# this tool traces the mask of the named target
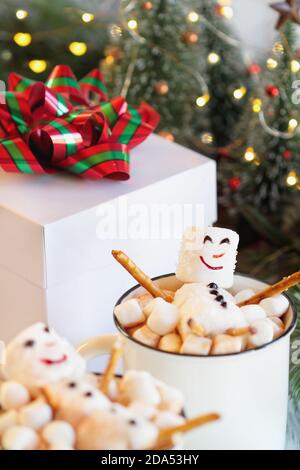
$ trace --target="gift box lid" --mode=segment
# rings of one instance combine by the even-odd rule
[[[195,200],[195,195],[190,195],[189,178],[195,178],[195,172],[199,171],[199,192],[202,185],[208,185],[206,196],[209,195],[205,208],[208,221],[216,220],[215,162],[193,151],[154,135],[131,152],[131,179],[122,182],[105,179],[98,181],[90,181],[65,174],[41,176],[15,174],[0,172],[0,265],[42,287],[47,287],[88,270],[104,267],[112,262],[110,250],[117,245],[110,240],[100,240],[97,236],[97,221],[99,217],[99,207],[108,204],[116,204],[123,198],[129,197],[134,201],[149,204],[152,197],[163,203],[168,191],[175,191],[180,177],[182,187],[177,186],[179,203],[189,203]],[[126,246],[126,240],[120,240],[119,247]],[[143,246],[142,242],[135,244],[139,249]]]

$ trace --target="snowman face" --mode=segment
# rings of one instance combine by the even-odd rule
[[[4,366],[4,374],[8,379],[18,381],[29,387],[35,387],[53,383],[63,379],[75,376],[80,376],[84,371],[85,367],[85,363],[83,359],[66,340],[60,337],[52,330],[42,323],[36,323],[22,332],[14,339],[9,343],[6,353],[6,363]]]
[[[227,288],[232,286],[233,282],[233,277],[236,261],[237,249],[239,238],[238,234],[232,230],[215,227],[209,227],[204,230],[202,241],[192,250],[184,250],[181,254],[177,273],[177,277],[184,282],[201,282],[207,284],[214,283],[221,287]]]

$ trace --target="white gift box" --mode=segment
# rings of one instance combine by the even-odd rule
[[[206,222],[210,224],[216,220],[216,178],[214,162],[190,150],[154,135],[133,151],[131,157],[131,177],[126,183],[106,179],[96,182],[65,175],[41,176],[0,173],[0,339],[7,340],[24,327],[38,320],[45,321],[76,344],[87,337],[113,331],[112,313],[114,304],[120,295],[135,283],[129,275],[111,256],[111,249],[122,249],[148,273],[153,276],[175,270],[180,235],[185,224],[190,222],[184,218],[192,211],[204,205]],[[157,208],[161,209],[161,219],[157,219]],[[170,227],[177,236],[169,236]]]

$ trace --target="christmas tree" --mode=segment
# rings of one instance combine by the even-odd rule
[[[232,134],[232,125],[236,122],[247,93],[245,82],[246,74],[237,41],[232,47],[232,39],[220,28],[232,13],[231,7],[222,5],[222,1],[211,0],[200,3],[196,1],[153,0],[149,1],[138,0],[134,2],[122,1],[121,6],[120,27],[121,35],[113,40],[106,57],[106,74],[108,84],[113,94],[122,94],[131,103],[136,105],[143,100],[149,101],[158,111],[161,116],[159,131],[164,137],[189,145],[203,145],[207,151],[216,135],[216,144],[227,142]],[[229,97],[223,108],[224,94]],[[227,88],[224,92],[224,82],[219,82],[226,79]],[[226,61],[231,58],[227,66]]]
[[[103,55],[103,50],[106,43],[108,26],[112,21],[116,11],[116,0],[106,0],[99,3],[97,0],[88,0],[84,2],[77,0],[52,0],[51,2],[43,0],[2,0],[0,21],[1,33],[0,66],[0,79],[6,79],[9,72],[13,71],[32,78],[44,80],[53,66],[59,63],[64,63],[69,65],[79,77],[83,75],[96,66]]]
[[[287,24],[272,48],[272,54],[266,59],[266,67],[261,77],[260,84],[252,101],[251,108],[246,113],[244,130],[245,134],[241,136],[242,144],[230,158],[221,162],[221,172],[226,194],[231,189],[233,197],[238,206],[258,220],[265,219],[265,226],[272,221],[276,224],[282,225],[284,217],[285,209],[293,203],[300,187],[298,183],[298,176],[300,161],[298,152],[299,140],[298,124],[300,117],[298,88],[300,84],[300,63],[297,57],[295,30],[292,22]]]
[[[135,105],[144,100],[148,102],[158,110],[161,116],[160,131],[167,138],[182,142],[188,131],[188,127],[191,117],[191,109],[196,108],[196,98],[207,91],[203,89],[202,77],[199,78],[196,70],[199,66],[199,56],[197,44],[199,39],[195,23],[187,19],[193,2],[188,1],[176,2],[172,0],[133,1],[133,8],[129,8],[132,2],[121,1],[121,12],[120,25],[122,29],[122,35],[118,40],[113,42],[113,51],[119,50],[119,54],[107,69],[108,85],[111,89],[113,94],[122,94],[131,103]],[[110,49],[107,57],[111,56]]]
[[[230,143],[235,135],[235,129],[244,111],[250,92],[252,84],[251,77],[259,71],[257,64],[246,64],[249,59],[243,55],[240,43],[234,36],[230,23],[234,10],[225,2],[214,0],[202,0],[199,5],[199,13],[202,20],[201,45],[202,51],[207,59],[205,63],[207,84],[210,98],[207,104],[205,116],[198,112],[193,121],[194,125],[195,140],[200,149],[205,152],[209,151],[214,154],[218,153],[218,147],[223,147]],[[209,130],[211,134],[211,148],[206,149],[204,144],[210,143],[204,137]]]

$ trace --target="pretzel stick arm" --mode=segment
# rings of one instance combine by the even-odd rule
[[[243,305],[257,304],[265,298],[275,296],[280,294],[300,282],[300,270],[291,275],[283,278],[283,279],[274,285],[270,286],[254,295],[247,300],[244,301],[237,304],[240,307],[245,306]]]
[[[111,354],[110,358],[101,380],[100,388],[103,393],[106,394],[108,393],[110,384],[115,375],[116,369],[123,352],[121,346],[118,341],[117,342],[113,348]]]
[[[203,415],[187,420],[185,423],[160,430],[159,439],[164,440],[168,439],[176,433],[182,433],[190,431],[196,428],[206,424],[220,419],[220,415],[216,413],[210,413],[212,414]]]
[[[142,286],[154,297],[160,297],[167,301],[172,303],[173,299],[172,295],[166,293],[155,284],[151,279],[151,278],[144,273],[124,252],[116,250],[112,250],[112,254],[117,261],[127,270],[138,283]]]

